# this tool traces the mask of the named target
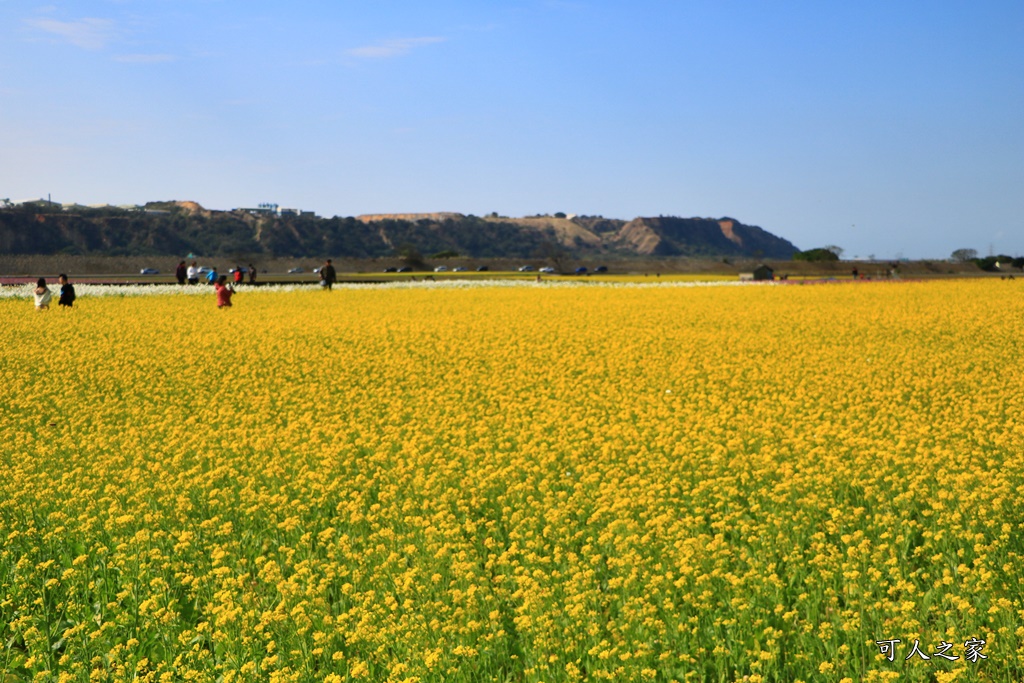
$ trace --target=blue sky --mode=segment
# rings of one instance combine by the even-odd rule
[[[304,2],[213,0],[102,0],[48,4],[0,0],[0,196],[15,200],[43,196],[89,204],[189,198],[215,210],[273,202],[330,215],[431,211],[520,215],[560,211],[624,218],[657,215],[732,217],[788,238],[802,249],[836,243],[848,257],[946,257],[957,247],[1024,255],[1024,2],[1014,1],[743,2],[727,0],[609,2],[592,0]]]

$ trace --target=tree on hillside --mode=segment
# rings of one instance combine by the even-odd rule
[[[840,259],[844,251],[844,249],[836,245],[825,245],[824,249],[834,254],[835,254],[837,260]]]
[[[397,252],[402,261],[408,266],[416,268],[422,268],[426,267],[421,253],[416,246],[409,242],[404,242],[398,247]]]
[[[952,252],[951,258],[959,262],[966,262],[971,261],[977,258],[977,250],[968,248],[960,248]]]
[[[566,261],[569,257],[569,253],[557,240],[554,236],[550,236],[542,241],[537,252],[540,257],[549,260],[554,268],[560,272],[565,272]]]
[[[807,250],[798,252],[792,256],[793,260],[800,261],[816,262],[839,261],[839,256],[830,248],[826,247]]]
[[[976,258],[972,261],[982,270],[988,272],[996,272],[999,270],[997,257],[993,256],[988,256],[983,258]]]
[[[989,272],[998,272],[1010,267],[1014,267],[1015,260],[1014,257],[1004,254],[992,255],[982,258],[976,258],[972,261],[982,270]]]

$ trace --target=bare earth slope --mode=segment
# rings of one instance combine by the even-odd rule
[[[758,227],[745,225],[731,218],[715,219],[707,218],[639,217],[629,221],[546,217],[525,218],[491,218],[487,220],[509,222],[553,236],[559,245],[573,251],[601,250],[624,255],[659,256],[735,256],[789,258],[798,250],[793,244]]]
[[[745,256],[779,258],[789,258],[798,250],[793,244],[756,226],[748,226],[731,219],[658,217],[654,218],[637,218],[623,226],[616,237],[616,245],[622,250],[650,256]]]

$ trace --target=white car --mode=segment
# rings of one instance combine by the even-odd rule
[[[446,272],[448,271],[448,267],[443,265],[441,265],[434,268],[434,272]]]
[[[295,267],[290,269],[287,271],[289,274],[295,274],[302,273],[304,272],[303,268],[299,267]]]
[[[542,273],[548,274],[552,274],[556,272],[555,268],[548,266],[539,269],[539,272]]]
[[[524,265],[518,268],[519,273],[520,272],[530,272],[534,271],[534,267],[531,265]]]
[[[452,272],[463,272],[467,271],[467,267],[458,266],[454,268],[453,267]]]

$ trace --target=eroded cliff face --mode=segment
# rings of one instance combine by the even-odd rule
[[[488,219],[507,221],[531,230],[540,231],[572,253],[585,253],[589,249],[626,255],[649,256],[720,256],[788,258],[798,250],[794,245],[755,226],[749,226],[731,218],[714,219],[708,218],[640,217],[627,221],[614,219],[531,217],[532,218]]]
[[[631,251],[639,255],[652,255],[658,252],[659,247],[662,243],[662,238],[649,223],[647,218],[637,218],[625,224],[610,241],[616,248]]]
[[[730,219],[719,220],[718,222],[724,236],[742,248],[743,246],[743,241],[734,231],[735,222]]]
[[[786,240],[773,235],[756,226],[747,226],[733,219],[657,217],[653,218],[637,218],[625,224],[608,242],[620,250],[646,256],[738,256],[788,258],[797,251],[796,247]]]

